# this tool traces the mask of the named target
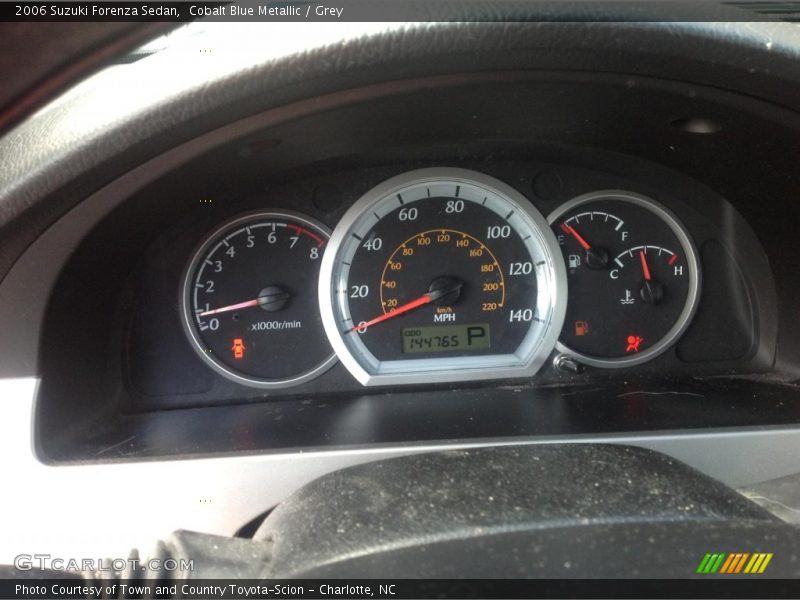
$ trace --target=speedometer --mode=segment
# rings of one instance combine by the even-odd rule
[[[461,169],[436,168],[413,171],[393,178],[369,191],[348,211],[334,231],[320,269],[320,303],[325,331],[342,363],[363,385],[457,381],[525,377],[534,374],[552,351],[565,317],[566,275],[558,244],[543,216],[520,193],[504,183],[480,173]]]

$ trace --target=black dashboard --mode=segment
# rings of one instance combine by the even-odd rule
[[[589,397],[586,391],[619,386],[613,417],[558,425],[553,433],[606,432],[624,422],[626,429],[664,428],[681,399],[693,408],[677,421],[683,427],[703,427],[713,418],[738,424],[743,417],[710,408],[708,390],[746,379],[744,404],[754,401],[747,385],[762,388],[773,373],[778,342],[778,293],[772,270],[785,256],[764,244],[777,241],[771,219],[765,230],[764,211],[780,211],[781,197],[759,202],[719,167],[727,147],[750,140],[752,115],[703,97],[702,87],[668,95],[656,81],[597,75],[592,82],[538,76],[474,74],[466,81],[428,82],[415,91],[367,99],[240,135],[161,175],[117,203],[84,238],[61,272],[45,320],[41,408],[44,446],[57,455],[74,444],[49,431],[66,416],[109,412],[149,421],[163,410],[250,405],[239,410],[272,415],[265,434],[246,443],[283,445],[272,429],[285,425],[325,444],[334,438],[314,421],[366,402],[377,415],[377,431],[348,432],[346,441],[381,441],[388,425],[391,439],[418,439],[419,432],[392,417],[390,393],[413,405],[455,395],[478,402],[505,389],[535,407],[545,395]],[[389,353],[395,369],[414,365],[413,378],[398,385],[358,379],[358,349],[344,344],[331,351],[331,332],[320,324],[319,265],[328,253],[330,233],[359,240],[361,253],[336,260],[365,263],[347,288],[347,312],[342,338],[370,338],[356,328],[374,314],[390,314],[443,277],[466,291],[455,303],[437,301],[370,329],[386,334],[366,353]],[[529,326],[540,324],[539,341],[526,373],[481,372],[500,358],[490,343],[473,351],[437,350],[409,355],[401,336],[421,326],[424,335],[456,340],[472,326],[487,338],[521,332],[504,352],[515,352]],[[502,249],[506,206],[487,212],[479,189],[475,199],[484,209],[462,222],[449,209],[475,177],[489,190],[508,185],[505,196],[539,216],[538,224],[506,227],[520,241],[527,231],[549,231],[540,251]],[[441,173],[463,177],[430,208],[387,191],[393,205],[384,209],[372,190],[399,178],[404,191],[420,172],[442,187]],[[451,233],[492,256],[472,271],[458,262],[458,246],[436,238]],[[427,435],[446,440],[473,415],[440,411],[457,424],[442,428],[438,418]],[[431,357],[464,366],[452,374],[420,377]],[[510,271],[548,260],[553,269],[550,281]],[[432,251],[417,262],[409,256],[403,280],[401,252],[432,240]],[[779,147],[779,125],[761,121],[762,143]],[[515,281],[533,282],[527,291],[508,288],[509,303],[503,310],[499,287],[505,278],[509,286]],[[487,435],[515,435],[533,425],[527,421],[507,429],[487,426]],[[634,399],[658,414],[640,422],[629,412]],[[596,238],[604,262],[594,265],[585,238]],[[382,290],[371,298],[356,298],[361,282]],[[627,110],[613,119],[597,108],[623,104]],[[616,135],[595,148],[599,128],[612,128]],[[363,213],[371,218],[358,234],[350,231]],[[110,436],[115,429],[106,420],[93,434]],[[536,300],[539,291],[559,288],[560,296]],[[314,418],[302,415],[305,405],[324,408]],[[422,211],[417,221],[402,221],[415,205]],[[252,246],[262,249],[257,260],[241,258]],[[650,272],[658,298],[645,298]],[[241,440],[234,434],[221,448],[240,448]],[[275,284],[294,277],[292,294]],[[398,291],[384,289],[386,280],[400,280]],[[377,230],[387,247],[371,248]],[[502,316],[489,326],[488,306]],[[298,254],[275,254],[298,243]],[[685,169],[685,153],[697,154],[689,169]],[[527,257],[548,250],[541,262]],[[352,209],[372,194],[373,203]],[[649,145],[655,134],[667,137]]]
[[[320,26],[318,38],[265,37],[262,30],[183,40],[189,46],[128,55],[20,124],[0,140],[0,402],[0,438],[16,472],[32,472],[30,488],[11,499],[19,514],[64,480],[78,493],[39,515],[41,535],[70,548],[80,524],[67,516],[79,508],[113,519],[119,506],[151,520],[122,523],[117,534],[157,536],[176,528],[252,538],[262,522],[280,531],[284,524],[263,518],[310,481],[364,463],[385,489],[402,488],[393,468],[435,490],[442,462],[409,455],[445,451],[476,490],[503,460],[520,468],[544,456],[551,488],[529,481],[535,494],[576,520],[584,514],[561,500],[579,487],[598,488],[590,464],[616,464],[610,515],[630,517],[629,486],[644,485],[644,505],[665,510],[685,527],[684,501],[657,474],[670,470],[676,490],[699,475],[671,472],[675,460],[705,474],[698,488],[752,497],[772,512],[748,505],[741,514],[796,522],[800,352],[800,268],[796,256],[798,161],[800,157],[798,30],[790,23],[488,21]],[[335,474],[309,497],[333,499],[317,513],[338,512]],[[3,523],[11,546],[33,534],[11,515]],[[119,505],[99,499],[97,484],[124,491]],[[703,497],[702,515],[718,518],[717,500]],[[447,506],[440,513],[460,524],[459,507]],[[509,496],[509,515],[524,492],[524,485]],[[248,52],[229,52],[223,44],[246,42]],[[385,471],[383,458],[406,457]]]

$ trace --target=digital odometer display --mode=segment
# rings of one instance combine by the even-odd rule
[[[410,328],[403,329],[402,334],[403,353],[434,352],[460,349],[467,350],[481,350],[491,348],[489,324],[473,324],[471,325],[452,325]]]
[[[345,216],[335,230],[321,270],[320,300],[326,332],[341,360],[359,380],[367,384],[511,377],[533,371],[555,343],[554,322],[561,323],[564,308],[556,299],[566,291],[556,281],[564,274],[555,239],[541,215],[516,191],[498,181],[478,173],[456,169],[426,169],[397,177],[368,192]],[[483,327],[484,337],[469,327]]]

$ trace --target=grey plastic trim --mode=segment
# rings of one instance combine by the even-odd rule
[[[228,536],[305,484],[329,472],[357,464],[399,456],[430,451],[504,445],[595,442],[629,444],[662,452],[736,488],[800,472],[800,429],[768,428],[723,431],[654,433],[625,435],[554,437],[515,439],[455,440],[450,442],[385,445],[363,448],[197,458],[181,460],[103,463],[53,467],[42,464],[35,454],[32,426],[38,380],[34,378],[0,379],[0,444],[6,480],[14,483],[13,493],[5,494],[0,519],[0,564],[10,564],[20,552],[47,552],[62,556],[126,556],[131,547],[146,548],[175,529],[187,529]],[[110,523],[114,526],[86,528],[87,517],[90,523]],[[148,515],[144,520],[134,515]]]

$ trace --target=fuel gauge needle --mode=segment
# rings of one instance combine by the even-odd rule
[[[585,251],[591,250],[591,245],[571,226],[566,223],[562,223],[561,228],[564,232],[574,237]]]
[[[599,247],[595,247],[588,243],[584,237],[578,233],[575,228],[563,221],[559,227],[566,233],[574,237],[586,253],[586,264],[593,269],[604,269],[608,267],[609,256],[607,251]]]

